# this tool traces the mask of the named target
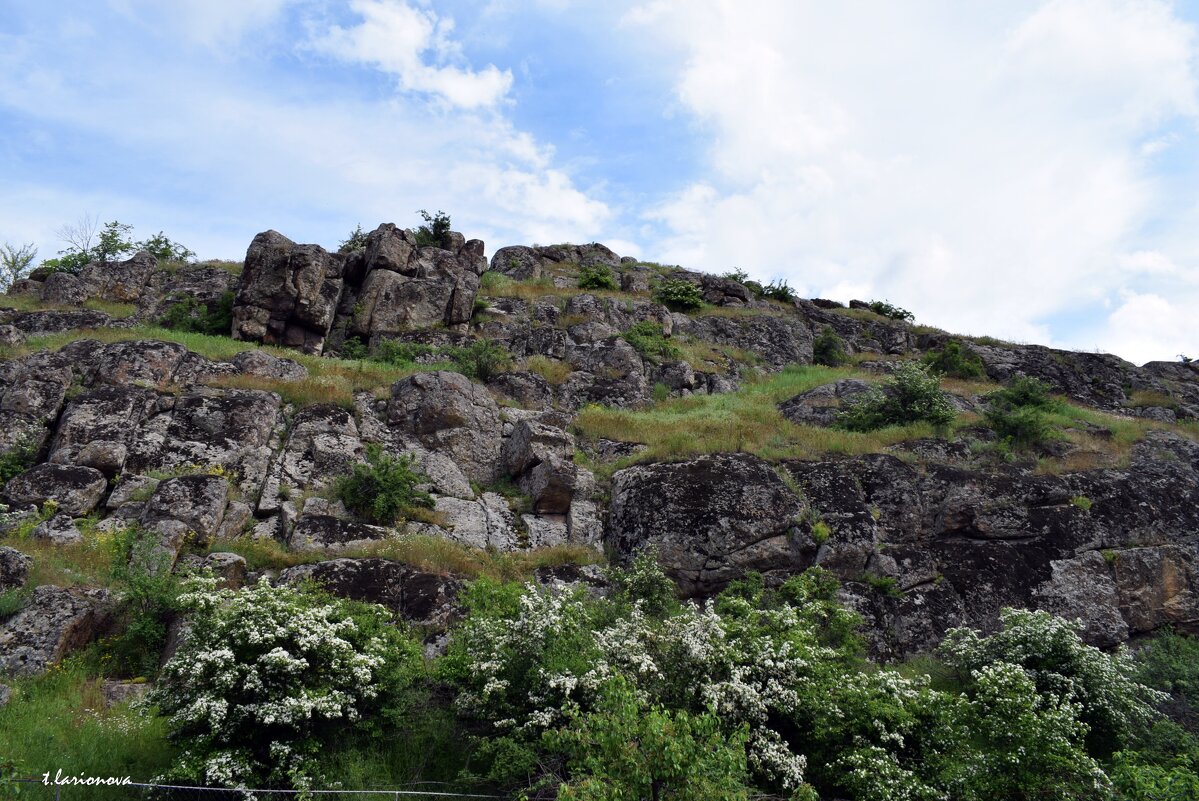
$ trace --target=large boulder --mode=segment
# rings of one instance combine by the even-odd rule
[[[4,488],[4,493],[10,502],[17,505],[42,504],[48,501],[56,502],[60,512],[76,517],[86,515],[98,505],[107,488],[107,480],[102,472],[92,468],[72,465],[44,463],[32,468],[11,479]]]
[[[274,230],[257,234],[248,249],[233,312],[233,338],[296,347],[311,353],[320,353],[332,323],[342,288],[342,273],[344,258],[341,254],[332,254],[315,244],[299,245]]]
[[[768,575],[785,575],[799,571],[811,564],[814,545],[801,520],[805,506],[772,467],[753,455],[720,454],[679,463],[632,466],[613,475],[607,544],[626,556],[646,547],[656,547],[661,562],[686,596],[713,593],[748,571],[755,570]]]
[[[617,254],[602,244],[591,243],[586,245],[520,246],[510,246],[498,249],[492,257],[489,269],[518,280],[537,279],[546,271],[557,265],[602,265],[617,269],[622,261]]]
[[[403,434],[413,437],[425,448],[443,453],[453,459],[470,479],[487,484],[498,476],[501,439],[499,408],[485,388],[474,384],[461,373],[442,371],[417,374],[400,380],[393,385],[387,411],[389,425]]]
[[[32,560],[29,556],[13,548],[0,545],[0,592],[18,588],[24,586]]]
[[[158,531],[164,546],[176,552],[186,538],[190,538],[202,545],[211,540],[220,530],[229,498],[229,484],[223,477],[210,475],[188,475],[160,481],[141,513],[139,520],[143,526]]]
[[[258,510],[261,514],[271,514],[279,510],[295,491],[304,490],[312,492],[326,488],[339,476],[349,471],[350,467],[360,459],[363,448],[354,416],[343,408],[330,404],[318,404],[300,409],[292,420],[287,441],[270,468],[259,499]]]
[[[147,251],[139,251],[127,260],[115,262],[91,262],[80,272],[79,279],[86,288],[89,296],[122,303],[136,303],[150,284],[151,278],[158,268],[157,259]]]
[[[833,383],[826,384],[796,395],[780,404],[778,408],[783,416],[792,422],[799,424],[823,426],[833,425],[842,406],[859,398],[871,390],[871,385],[867,382],[857,379],[844,379]]]
[[[280,582],[291,583],[311,580],[319,584],[331,593],[357,600],[381,604],[396,612],[405,620],[417,624],[444,627],[457,615],[455,600],[462,585],[459,580],[415,569],[397,562],[376,558],[362,559],[337,559],[289,568],[280,575]]]
[[[122,471],[130,449],[136,441],[141,422],[154,407],[157,395],[151,390],[137,386],[104,384],[82,394],[71,401],[64,412],[51,445],[49,459],[54,462],[90,466],[113,475]]]
[[[61,588],[47,585],[35,588],[28,604],[13,616],[0,622],[0,674],[36,675],[103,634],[111,622],[113,607],[108,591],[101,589]]]

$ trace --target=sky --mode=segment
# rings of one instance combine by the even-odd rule
[[[43,259],[66,246],[57,232],[85,216],[133,225],[135,238],[162,232],[206,258],[241,259],[254,234],[271,228],[299,241],[336,247],[356,225],[419,224],[418,209],[445,210],[462,233],[485,240],[489,254],[504,245],[600,241],[624,255],[716,273],[740,269],[760,280],[786,280],[801,296],[889,301],[948,331],[1120,355],[1137,363],[1199,355],[1199,0],[841,0],[473,0],[0,0],[0,241],[36,244]]]

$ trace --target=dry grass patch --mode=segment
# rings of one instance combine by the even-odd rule
[[[1130,408],[1153,407],[1160,407],[1172,409],[1178,409],[1181,405],[1178,399],[1166,393],[1153,391],[1140,390],[1133,393],[1124,405]]]
[[[259,540],[247,537],[213,541],[207,552],[232,552],[244,556],[251,571],[269,568],[280,569],[338,558],[383,558],[402,563],[427,572],[471,578],[486,577],[504,580],[525,580],[538,568],[566,565],[588,565],[602,562],[602,555],[593,549],[578,545],[564,545],[518,552],[502,553],[468,547],[439,537],[424,535],[402,535],[361,547],[329,553],[314,551],[291,551],[275,540]]]
[[[79,306],[49,303],[29,295],[12,295],[2,294],[0,298],[0,309],[8,309],[19,312],[50,311],[78,311]],[[95,298],[91,298],[83,302],[82,308],[105,313],[114,319],[125,319],[136,313],[137,309],[136,305],[132,304],[107,301]]]
[[[574,426],[582,436],[647,444],[648,449],[609,468],[614,470],[634,462],[666,461],[719,452],[750,452],[767,459],[815,458],[829,454],[851,455],[878,452],[907,439],[932,435],[933,429],[925,423],[864,433],[793,424],[781,415],[777,403],[826,383],[849,377],[873,379],[849,369],[814,366],[793,366],[767,377],[757,378],[737,393],[692,396],[666,400],[645,411],[589,406],[581,411]]]
[[[566,381],[572,371],[571,365],[564,361],[552,359],[538,354],[527,358],[524,363],[524,370],[541,376],[550,384],[554,386],[560,385]]]

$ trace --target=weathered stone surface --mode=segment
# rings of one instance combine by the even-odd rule
[[[857,379],[845,379],[833,383],[820,386],[795,396],[779,404],[779,411],[790,421],[801,424],[827,426],[832,425],[842,405],[859,397],[870,390],[871,384]]]
[[[540,278],[545,270],[559,264],[591,265],[600,264],[614,268],[620,267],[620,257],[604,245],[596,243],[582,245],[563,245],[530,247],[522,246],[509,246],[498,249],[492,257],[489,269],[519,280]]]
[[[811,331],[800,319],[766,314],[742,317],[703,316],[696,317],[675,314],[674,321],[679,330],[703,341],[735,347],[757,355],[770,369],[780,369],[789,364],[811,364],[813,337]]]
[[[24,586],[33,560],[27,555],[13,548],[5,546],[0,546],[0,592],[6,591]]]
[[[360,545],[372,541],[385,539],[394,533],[389,529],[327,515],[305,514],[298,520],[291,533],[288,543],[293,550],[332,550]]]
[[[333,321],[342,286],[343,255],[329,253],[318,245],[299,245],[275,231],[267,231],[256,236],[248,249],[233,312],[233,337],[238,339],[294,346],[311,353],[320,353]]]
[[[119,704],[135,702],[144,698],[151,688],[150,684],[143,680],[141,681],[103,681],[101,688],[105,706],[109,707]]]
[[[174,343],[151,340],[137,340],[110,344],[101,351],[96,376],[97,382],[120,385],[135,385],[164,388],[170,384],[176,370],[189,352],[184,346]]]
[[[34,589],[28,605],[7,620],[0,622],[0,674],[36,675],[103,634],[111,619],[113,605],[106,590],[73,588],[67,589],[46,585]]]
[[[575,441],[573,436],[560,428],[549,425],[539,420],[532,419],[519,422],[515,425],[511,434],[504,442],[502,454],[505,469],[513,476],[518,476],[547,459],[552,455],[567,457],[574,453]]]
[[[424,447],[444,453],[454,460],[472,480],[487,484],[499,474],[500,422],[498,406],[484,388],[473,384],[464,376],[455,372],[439,371],[430,373],[420,373],[396,382],[393,386],[387,412],[389,424],[395,429],[414,438]]]
[[[48,310],[21,313],[8,316],[6,323],[13,326],[28,336],[65,331],[109,327],[113,321],[109,315],[103,312],[88,310]]]
[[[118,459],[122,453],[127,454],[135,440],[142,421],[153,407],[156,400],[155,392],[140,387],[108,384],[99,386],[78,396],[67,405],[51,445],[49,459],[58,463],[80,463],[82,458],[101,456],[104,468],[111,469],[115,460],[121,462],[115,466],[118,471],[123,468],[123,459]]]
[[[32,468],[11,479],[4,488],[4,494],[11,503],[19,505],[36,504],[40,505],[51,500],[57,503],[59,511],[72,516],[83,516],[93,510],[99,503],[107,488],[107,480],[101,472],[92,468],[70,465],[43,463]]]
[[[161,480],[152,477],[139,475],[122,475],[121,479],[113,489],[106,503],[106,508],[111,510],[121,508],[127,504],[143,502],[150,499]]]
[[[281,415],[281,399],[276,394],[259,390],[246,390],[201,388],[179,396],[171,407],[153,416],[142,425],[128,459],[127,468],[134,471],[171,470],[187,466],[222,467],[247,493],[257,490],[265,478],[273,450],[272,443]]]
[[[32,535],[35,539],[47,540],[55,545],[66,545],[81,542],[83,537],[70,515],[59,513],[41,523],[33,530]]]
[[[515,518],[504,498],[496,493],[483,493],[479,500],[467,500],[449,497],[440,497],[435,500],[435,512],[443,521],[448,538],[465,545],[480,548],[489,548],[499,551],[509,551],[518,547]]]
[[[281,359],[261,350],[248,350],[237,354],[230,361],[238,371],[243,374],[294,381],[300,380],[308,376],[308,370],[302,365],[290,359]]]
[[[553,390],[547,380],[538,374],[527,372],[504,372],[491,377],[487,383],[488,388],[500,396],[516,403],[525,409],[546,410],[553,407]]]
[[[280,582],[289,583],[312,579],[334,594],[358,600],[381,604],[400,614],[406,620],[418,624],[445,627],[456,614],[455,600],[462,585],[457,579],[420,571],[390,560],[372,559],[338,559],[286,569],[280,576]]]
[[[329,404],[318,404],[299,410],[295,415],[286,444],[271,466],[262,490],[258,506],[259,512],[264,514],[276,512],[281,506],[285,496],[303,489],[314,491],[327,487],[339,476],[349,471],[352,464],[359,460],[363,449],[354,417],[345,409]]]
[[[612,478],[612,498],[606,540],[619,553],[627,555],[649,545],[657,548],[661,562],[688,596],[712,592],[751,569],[768,574],[797,572],[811,564],[813,546],[797,523],[805,506],[768,464],[751,455],[716,455],[679,463],[636,466],[619,471]]]
[[[1111,569],[1104,557],[1096,551],[1087,551],[1071,559],[1051,561],[1051,577],[1034,591],[1034,599],[1038,606],[1059,616],[1069,619],[1083,620],[1085,638],[1091,643],[1108,649],[1128,640],[1129,627],[1120,610],[1120,597]]]
[[[193,533],[197,543],[206,543],[219,531],[228,501],[229,485],[224,478],[208,475],[189,475],[165,480],[159,483],[141,514],[140,521],[144,526],[162,531],[171,536],[180,526],[166,524],[180,524],[185,532]]]
[[[89,296],[120,303],[134,303],[138,301],[149,284],[151,277],[158,269],[157,258],[145,251],[139,251],[127,260],[111,262],[93,262],[84,267],[79,274],[79,279]]]
[[[80,305],[89,298],[88,287],[75,275],[63,272],[53,272],[43,284],[41,295],[42,300],[48,303],[59,304],[67,306]]]
[[[225,296],[236,289],[239,277],[218,266],[202,263],[180,265],[175,271],[157,270],[150,274],[146,287],[137,300],[138,305],[137,320],[158,321],[173,307],[189,300],[204,307],[210,312],[215,312]],[[225,331],[228,336],[232,331]]]

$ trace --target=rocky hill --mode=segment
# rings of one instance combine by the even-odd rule
[[[894,306],[792,298],[787,290],[620,257],[601,244],[500,248],[488,263],[482,242],[454,233],[423,247],[412,232],[387,223],[347,253],[295,243],[273,230],[255,236],[243,263],[159,264],[151,255],[18,281],[0,301],[0,467],[4,472],[0,589],[11,599],[0,622],[0,673],[37,673],[110,629],[113,604],[92,543],[130,521],[156,533],[158,547],[177,566],[207,563],[235,585],[262,573],[285,582],[315,577],[337,593],[382,603],[425,627],[431,648],[450,619],[463,582],[498,564],[545,582],[603,582],[593,565],[652,548],[684,596],[703,598],[752,570],[774,583],[817,564],[841,579],[843,600],[866,617],[873,655],[887,660],[928,650],[954,625],[993,628],[1003,606],[1037,608],[1084,621],[1086,639],[1107,648],[1164,627],[1199,630],[1199,368],[1182,362],[1133,365],[1112,356],[956,336],[907,321]],[[941,381],[953,419],[855,431],[838,424],[837,409],[885,384],[905,360],[936,364],[948,354],[958,362]],[[334,489],[339,476],[387,455],[408,455],[430,503],[389,524],[350,509]],[[1021,375],[1044,383],[1054,395],[1029,440],[1001,429],[995,392]]]

